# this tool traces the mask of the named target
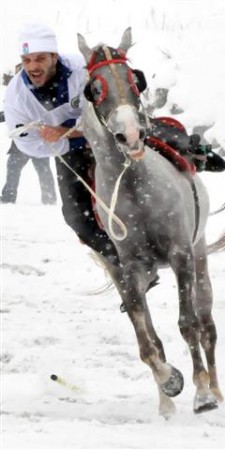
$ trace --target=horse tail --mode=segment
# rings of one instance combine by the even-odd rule
[[[212,216],[217,214],[225,210],[225,203],[220,206],[222,207],[220,207],[216,210],[211,212],[210,214],[209,212],[209,216]]]
[[[90,290],[88,291],[82,292],[82,295],[89,296],[95,296],[99,295],[104,294],[113,290],[114,290],[114,283],[110,280],[107,282],[102,286],[101,287],[94,290]]]
[[[114,284],[110,277],[110,275],[106,262],[102,256],[97,252],[95,250],[91,249],[89,253],[89,255],[95,264],[102,269],[103,269],[105,277],[106,277],[106,283],[102,286],[101,287],[91,291],[86,292],[86,295],[94,296],[109,292],[113,290],[114,290]]]
[[[220,237],[214,242],[208,245],[207,248],[207,254],[213,254],[211,253],[221,252],[225,251],[225,230]]]

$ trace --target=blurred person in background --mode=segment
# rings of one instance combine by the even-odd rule
[[[41,193],[41,202],[44,204],[56,204],[56,194],[54,180],[50,165],[50,158],[45,158],[39,159],[34,157],[30,157],[21,152],[17,147],[14,141],[12,139],[11,145],[8,151],[7,170],[6,177],[6,181],[2,190],[1,199],[2,203],[16,203],[18,187],[21,174],[22,170],[27,163],[31,161],[37,173],[40,185]]]

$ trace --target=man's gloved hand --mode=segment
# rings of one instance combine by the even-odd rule
[[[195,156],[203,156],[207,157],[207,155],[211,152],[212,148],[213,147],[209,144],[200,144],[201,137],[197,134],[194,134],[190,136],[190,141],[188,150],[191,153]]]
[[[198,171],[202,171],[204,170],[212,172],[221,172],[225,170],[225,162],[223,158],[216,153],[212,151],[212,145],[208,144],[200,144],[200,136],[196,134],[190,136],[190,142],[188,150]]]
[[[197,169],[197,171],[201,171],[205,170],[205,166],[207,161],[207,156],[210,151],[211,151],[212,147],[211,145],[206,145],[200,144],[201,137],[197,134],[194,134],[190,136],[190,142],[188,148],[188,152],[191,156],[194,163]]]

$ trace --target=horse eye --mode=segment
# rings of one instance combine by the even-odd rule
[[[92,93],[95,98],[101,95],[102,93],[102,85],[100,81],[101,80],[95,80],[92,82],[91,89]]]

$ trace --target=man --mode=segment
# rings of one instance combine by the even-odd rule
[[[11,145],[8,151],[7,167],[6,180],[5,184],[2,190],[2,194],[1,199],[2,203],[15,203],[17,198],[17,192],[20,178],[22,170],[29,161],[31,160],[35,169],[37,173],[40,185],[41,193],[41,200],[43,204],[56,204],[56,195],[54,183],[54,178],[51,170],[49,158],[39,158],[31,157],[19,151],[14,141],[12,139]],[[15,74],[19,72],[22,68],[22,64],[20,63],[15,66]],[[0,123],[5,121],[4,113],[2,110],[0,113]],[[10,75],[8,83],[12,77]]]
[[[66,57],[58,55],[56,38],[54,32],[46,25],[39,23],[26,25],[21,33],[19,44],[23,67],[11,80],[6,91],[4,112],[7,126],[12,130],[35,121],[44,125],[30,129],[15,137],[15,143],[19,150],[29,156],[39,158],[62,155],[66,163],[89,183],[89,170],[94,162],[92,154],[81,132],[73,130],[67,138],[61,138],[69,129],[73,128],[80,116],[81,112],[80,96],[83,90],[85,73],[84,69],[85,63],[81,56]],[[69,168],[62,163],[60,159],[56,157],[56,165],[57,177],[62,203],[62,211],[66,222],[76,233],[83,242],[104,256],[110,263],[118,265],[119,261],[116,249],[106,233],[98,225],[93,212],[90,194]]]

